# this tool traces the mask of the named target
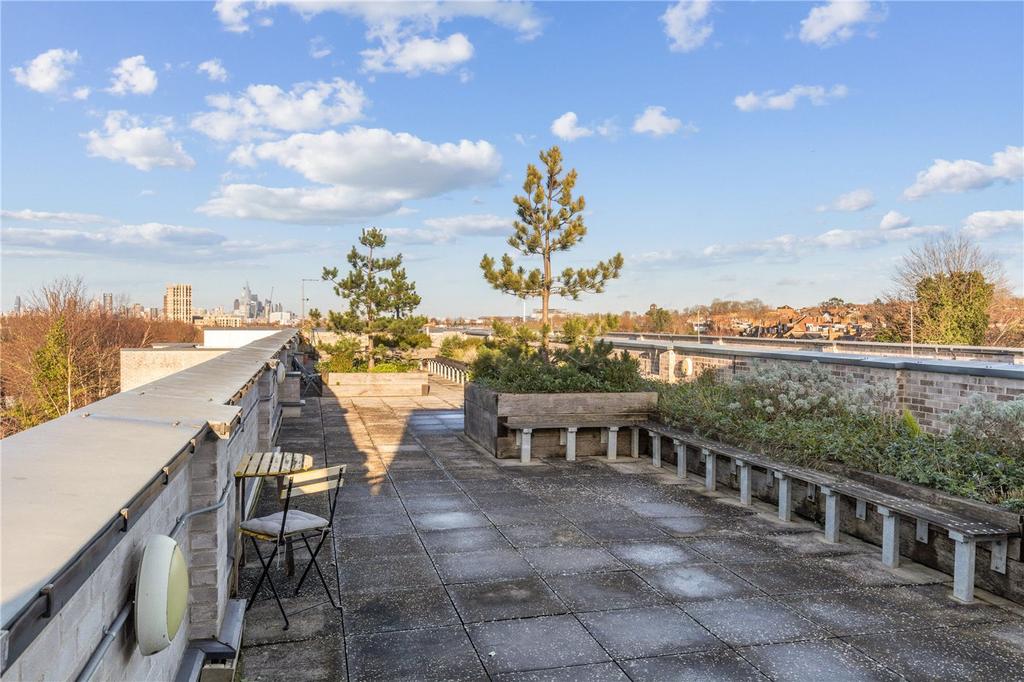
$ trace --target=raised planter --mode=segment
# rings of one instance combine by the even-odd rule
[[[329,373],[324,375],[324,388],[337,397],[399,397],[422,396],[429,394],[428,372],[413,371],[411,372],[383,373]]]
[[[500,393],[474,383],[467,383],[464,388],[465,434],[493,456],[501,458],[519,457],[519,450],[513,435],[505,425],[509,417],[518,419],[541,418],[546,421],[564,420],[569,426],[575,418],[585,423],[606,416],[612,420],[631,414],[642,420],[656,409],[657,394],[652,392],[596,393],[534,393],[528,394]],[[558,429],[547,429],[533,433],[531,448],[533,457],[565,456],[565,446]],[[603,441],[601,428],[589,427],[578,430],[575,450],[579,456],[607,454],[607,446]],[[619,438],[618,445],[620,454],[627,454],[630,446],[629,439]]]

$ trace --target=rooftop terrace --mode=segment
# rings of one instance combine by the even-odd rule
[[[281,566],[273,569],[293,624],[285,632],[273,600],[265,597],[248,612],[243,639],[242,678],[248,680],[432,680],[933,679],[1024,679],[1024,608],[980,591],[973,605],[950,599],[950,576],[907,561],[898,569],[886,569],[877,559],[877,547],[844,536],[842,544],[826,544],[812,523],[779,523],[768,506],[739,507],[733,495],[709,494],[642,459],[610,462],[603,459],[500,461],[478,452],[462,435],[462,387],[432,380],[431,395],[420,398],[308,398],[299,418],[285,419],[279,442],[283,449],[314,454],[316,466],[347,464],[336,542],[342,609],[334,610],[325,600],[320,584],[309,580],[295,597]],[[249,596],[258,565],[244,568],[241,594]],[[269,486],[260,504],[267,512],[277,509]]]

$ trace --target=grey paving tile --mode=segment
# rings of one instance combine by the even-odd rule
[[[633,682],[763,682],[766,678],[755,668],[733,651],[726,649],[715,650],[679,655],[674,655],[621,661],[620,665]]]
[[[386,514],[359,516],[349,516],[338,520],[335,527],[335,532],[340,537],[391,535],[405,533],[412,530],[412,525],[407,514],[403,512]]]
[[[697,564],[695,565],[674,566],[642,572],[644,579],[665,597],[674,602],[692,602],[719,599],[759,596],[762,592],[737,576],[725,567],[711,564]]]
[[[441,554],[434,557],[437,566],[437,570],[445,584],[491,581],[530,577],[536,577],[536,572],[519,553],[511,549],[451,554]]]
[[[501,621],[468,625],[467,629],[474,644],[481,655],[488,672],[494,674],[508,672],[556,668],[608,661],[608,657],[600,646],[573,616],[564,615]]]
[[[317,637],[311,641],[295,641],[264,645],[243,647],[240,656],[241,679],[245,682],[275,682],[286,678],[298,682],[333,682],[347,677],[345,648],[340,636]]]
[[[641,569],[655,568],[678,564],[688,564],[698,562],[707,562],[706,558],[692,550],[682,543],[669,540],[661,542],[641,542],[619,543],[608,545],[608,550],[619,559],[632,568]]]
[[[362,536],[335,538],[339,560],[343,562],[372,560],[392,557],[424,555],[425,551],[418,536],[412,532],[392,535]],[[321,551],[326,552],[328,547]]]
[[[443,512],[419,514],[412,514],[412,520],[418,530],[422,531],[441,530],[457,528],[480,527],[491,525],[488,519],[480,512],[467,512],[454,511],[450,512]]]
[[[718,535],[708,537],[701,537],[686,541],[688,546],[715,561],[735,563],[742,562],[764,562],[788,559],[792,555],[777,545],[772,544],[762,538],[743,534]]]
[[[496,682],[629,682],[629,678],[625,675],[616,663],[610,662],[544,670],[514,673],[499,674],[491,678]]]
[[[339,568],[342,591],[355,592],[369,591],[374,592],[382,592],[413,587],[440,585],[440,579],[429,557],[425,555],[396,557],[344,563]]]
[[[651,607],[579,614],[579,618],[590,633],[614,659],[647,657],[724,647],[723,643],[676,606],[657,606]]]
[[[580,574],[548,577],[546,581],[556,593],[574,612],[603,610],[663,604],[665,600],[635,574],[627,570],[607,573]]]
[[[681,517],[706,516],[706,511],[696,506],[686,504],[682,502],[638,502],[630,503],[626,502],[625,506],[638,515],[645,517]]]
[[[934,575],[924,572],[913,572],[901,569],[892,571],[880,562],[880,549],[876,555],[860,554],[838,557],[826,557],[819,560],[822,568],[844,575],[852,587],[859,586],[867,587],[880,586],[929,584],[949,581],[949,577],[943,574]]]
[[[449,495],[435,495],[411,497],[405,500],[405,509],[411,514],[431,513],[461,511],[468,512],[478,511],[477,507],[469,497],[461,493]]]
[[[910,680],[1019,680],[1024,678],[1024,649],[1020,645],[1024,640],[1021,624],[998,624],[987,626],[972,626],[845,637],[842,638],[875,660],[884,661],[888,667]]]
[[[485,491],[483,492],[473,492],[469,494],[479,506],[485,509],[516,508],[521,508],[540,505],[544,501],[537,497],[520,491],[501,492],[495,491]]]
[[[540,578],[526,578],[507,581],[462,584],[449,586],[448,591],[464,623],[563,614],[568,610]]]
[[[730,570],[768,594],[777,595],[807,592],[823,592],[850,589],[850,582],[843,574],[822,568],[812,558],[794,561],[783,561],[754,564],[750,563],[726,564]]]
[[[543,507],[528,507],[520,509],[512,508],[484,509],[484,514],[497,526],[542,525],[561,526],[568,523],[567,519],[548,506]]]
[[[272,597],[265,597],[255,603],[247,614],[244,622],[243,641],[246,646],[257,646],[291,641],[311,639],[321,634],[341,630],[341,611],[331,606],[321,592],[320,596],[310,597],[281,597],[287,614],[298,614],[290,618],[289,630],[283,630],[284,623],[276,603]]]
[[[402,497],[407,498],[422,496],[429,496],[458,494],[462,493],[457,484],[451,481],[398,481],[395,485]]]
[[[901,678],[877,662],[859,652],[851,646],[837,639],[830,639],[759,646],[739,649],[740,654],[772,680],[792,682],[802,682],[808,680],[841,680],[845,682],[894,682]]]
[[[770,598],[754,598],[739,600],[723,600],[688,603],[681,608],[720,639],[733,646],[745,646],[761,644],[778,643],[807,639],[822,639],[829,636],[827,632]]]
[[[561,525],[520,525],[503,528],[502,533],[515,546],[519,548],[551,546],[593,546],[597,543],[590,537],[563,519]]]
[[[346,641],[350,679],[371,681],[416,680],[438,680],[455,681],[488,679],[478,657],[462,626],[391,632],[349,637]]]
[[[511,548],[507,540],[493,527],[483,527],[455,528],[446,530],[424,531],[419,534],[423,544],[431,554],[447,554]]]
[[[389,592],[349,593],[343,595],[342,603],[346,636],[360,635],[386,631],[415,629],[459,624],[459,619],[443,587],[427,588]]]
[[[551,575],[602,572],[618,570],[623,570],[627,567],[605,549],[600,547],[539,547],[523,550],[523,555],[541,575]]]
[[[580,529],[599,542],[614,542],[664,539],[667,535],[652,524],[644,520],[616,520],[592,522],[583,522],[576,524]]]

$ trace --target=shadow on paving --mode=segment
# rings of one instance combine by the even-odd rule
[[[246,618],[242,657],[242,680],[696,680],[833,679],[837,680],[1024,679],[1024,622],[1018,613],[984,602],[964,606],[951,600],[947,576],[913,565],[892,571],[881,566],[875,548],[844,537],[842,545],[827,545],[812,524],[783,523],[732,503],[727,496],[711,498],[643,460],[586,458],[574,463],[547,459],[527,466],[482,455],[462,434],[461,387],[432,380],[432,395],[421,398],[309,399],[300,417],[285,422],[280,440],[283,449],[313,454],[317,465],[348,465],[336,525],[336,545],[342,609],[332,609],[318,580],[308,579],[297,597],[282,564],[272,569],[292,624],[287,632],[267,588]],[[254,560],[243,570],[241,595],[249,596],[259,569]],[[324,515],[326,497],[299,498],[298,508]],[[260,514],[278,510],[270,485],[260,500]],[[327,554],[321,562],[335,591],[333,558]],[[295,553],[299,573],[308,559],[304,550]]]

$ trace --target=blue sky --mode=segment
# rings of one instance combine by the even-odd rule
[[[905,251],[924,239],[965,230],[1000,259],[1018,292],[1024,277],[1024,3],[1010,3],[375,3],[2,3],[2,307],[59,275],[82,275],[92,293],[110,290],[155,307],[167,282],[192,282],[196,306],[229,306],[244,283],[298,311],[301,277],[318,277],[322,265],[340,264],[362,226],[387,228],[424,299],[423,312],[439,316],[518,313],[520,302],[488,289],[477,267],[482,254],[501,254],[525,168],[541,148],[559,143],[586,199],[589,235],[558,264],[583,265],[622,251],[627,267],[605,294],[557,306],[580,311],[681,307],[716,298],[760,298],[772,304],[806,305],[831,296],[870,301],[888,286],[891,269]],[[306,286],[311,306],[342,308],[325,283]]]

